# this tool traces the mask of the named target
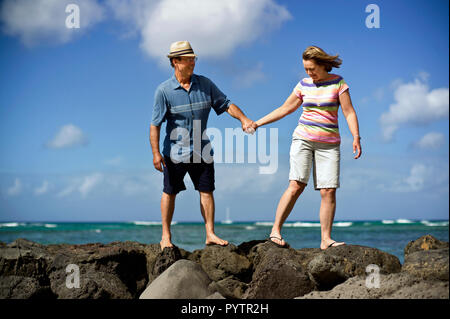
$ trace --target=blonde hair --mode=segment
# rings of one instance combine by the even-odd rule
[[[312,60],[317,64],[325,66],[326,71],[329,72],[331,71],[333,67],[338,68],[339,68],[342,63],[342,61],[339,57],[339,55],[330,55],[320,48],[316,46],[308,46],[303,53],[303,60]]]

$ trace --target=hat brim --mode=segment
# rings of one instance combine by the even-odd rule
[[[171,54],[167,55],[168,58],[181,57],[197,57],[197,55],[192,53],[188,53],[190,54]]]

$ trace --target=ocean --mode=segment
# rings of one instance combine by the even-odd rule
[[[63,243],[74,244],[97,243],[109,243],[115,241],[136,241],[144,244],[159,243],[161,236],[161,221],[132,221],[128,222],[0,222],[0,241],[9,243],[19,238],[23,238],[43,244],[52,244]],[[409,242],[425,235],[429,234],[442,241],[449,241],[449,220],[418,220],[396,219],[398,220],[360,221],[335,221],[333,225],[332,239],[350,244],[374,247],[397,256],[402,264],[404,260],[404,248]],[[266,239],[271,231],[272,222],[263,221],[234,222],[227,220],[222,222],[216,220],[215,231],[218,236],[227,240],[237,246],[245,241]],[[316,221],[290,221],[285,223],[282,232],[284,238],[294,249],[309,248],[318,248],[320,244],[320,223]],[[173,243],[179,247],[191,252],[195,250],[204,248],[205,236],[204,222],[173,222],[171,227]]]

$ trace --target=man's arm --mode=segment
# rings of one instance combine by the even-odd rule
[[[161,163],[165,168],[165,164],[164,159],[160,152],[159,148],[160,132],[161,126],[158,126],[150,125],[150,142],[152,150],[153,156],[153,162],[155,169],[160,170],[158,171],[163,172],[163,167],[162,169]]]
[[[236,105],[232,103],[233,104],[230,104],[227,110],[228,114],[237,119],[241,122],[243,131],[245,131],[252,126],[253,122],[253,121],[246,117],[245,115],[240,108]]]

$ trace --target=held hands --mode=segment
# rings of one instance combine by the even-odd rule
[[[242,125],[242,130],[248,134],[254,134],[258,126],[256,123],[251,120],[247,118],[241,121]]]

